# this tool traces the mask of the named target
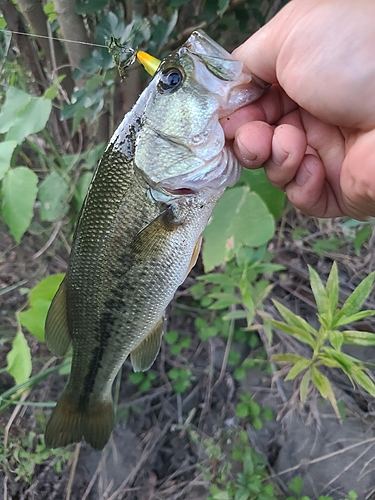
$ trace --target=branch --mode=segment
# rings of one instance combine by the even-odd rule
[[[58,22],[64,38],[68,40],[77,41],[88,43],[92,42],[87,34],[82,17],[76,13],[76,0],[54,0],[55,11],[57,15]],[[90,57],[91,53],[91,49],[89,46],[77,43],[66,43],[66,48],[71,64],[75,67],[79,67],[80,62],[83,58]]]
[[[55,70],[53,57],[54,57],[58,72],[59,75],[66,75],[61,85],[63,86],[69,97],[71,96],[74,88],[74,81],[73,81],[70,67],[66,66],[67,61],[60,43],[56,40],[48,40],[48,38],[37,38],[36,41],[43,52],[49,69],[51,71]],[[47,27],[48,19],[43,10],[41,0],[18,0],[18,5],[22,13],[29,25],[32,33],[46,37],[50,36],[49,35]],[[51,48],[50,41],[52,45],[53,54],[51,54]]]

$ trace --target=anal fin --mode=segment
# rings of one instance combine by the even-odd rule
[[[71,344],[71,338],[69,333],[67,317],[66,294],[66,279],[65,277],[60,286],[53,299],[48,312],[45,325],[45,337],[47,346],[53,354],[60,357],[65,355]]]
[[[164,326],[164,318],[161,318],[155,326],[143,341],[131,352],[130,357],[131,361],[134,371],[146,371],[151,367],[155,360],[157,356],[160,349],[161,339],[163,334]]]

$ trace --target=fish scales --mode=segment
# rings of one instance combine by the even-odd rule
[[[71,343],[73,348],[71,375],[67,385],[47,425],[45,436],[48,446],[61,446],[84,439],[97,449],[103,448],[112,430],[114,421],[111,389],[115,376],[129,353],[134,370],[148,370],[158,353],[163,330],[165,310],[196,260],[203,232],[215,205],[227,186],[235,184],[242,170],[231,150],[227,148],[219,119],[261,95],[266,87],[242,71],[242,65],[202,32],[194,32],[186,43],[162,62],[149,85],[116,131],[99,164],[82,208],[73,241],[67,274],[51,305],[46,322],[46,342],[55,355],[65,355]]]

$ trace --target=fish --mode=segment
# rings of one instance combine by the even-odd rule
[[[202,235],[215,205],[227,187],[234,185],[240,176],[242,168],[226,141],[220,120],[239,108],[259,98],[268,85],[245,71],[243,65],[201,30],[193,32],[185,43],[161,61],[143,52],[137,53],[137,58],[153,76],[150,82],[116,130],[105,151],[95,172],[76,225],[67,272],[49,308],[45,326],[46,344],[55,356],[64,356],[72,345],[72,362],[69,380],[46,426],[45,439],[47,447],[59,447],[84,440],[95,449],[101,450],[108,441],[114,425],[114,409],[111,391],[114,378],[129,355],[134,371],[145,371],[151,367],[159,351],[165,323],[165,310],[195,264],[200,250]]]

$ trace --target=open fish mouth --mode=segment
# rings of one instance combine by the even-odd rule
[[[182,188],[172,189],[164,188],[164,192],[165,191],[169,194],[175,196],[182,196],[195,195],[196,193],[197,192],[189,188]]]

